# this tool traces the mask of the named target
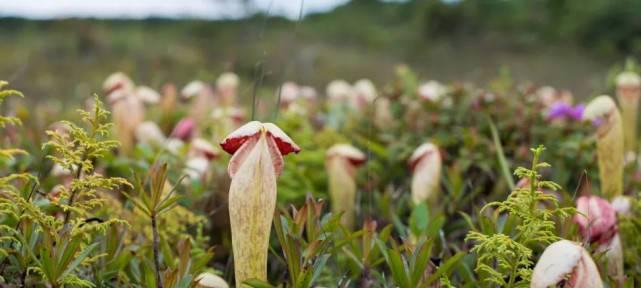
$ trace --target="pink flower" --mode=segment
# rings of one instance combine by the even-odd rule
[[[580,231],[583,237],[591,242],[608,243],[617,232],[616,223],[616,212],[613,206],[607,201],[597,196],[582,196],[577,199],[577,211],[584,215],[577,214],[574,218],[574,220],[579,226]]]
[[[177,123],[173,130],[171,134],[171,137],[180,139],[184,141],[185,141],[193,137],[195,130],[195,122],[193,119],[189,118],[184,118]]]

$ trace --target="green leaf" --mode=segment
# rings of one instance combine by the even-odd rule
[[[507,182],[510,190],[514,190],[515,186],[514,181],[510,172],[509,164],[507,162],[499,136],[497,129],[494,123],[488,115],[487,119],[491,131],[492,137],[496,151],[502,174]]]
[[[92,244],[88,246],[79,254],[77,256],[74,260],[65,270],[61,275],[62,278],[66,274],[70,273],[84,261],[94,249],[101,243],[97,242]]]
[[[247,285],[254,288],[276,288],[276,286],[274,286],[262,280],[256,279],[251,279],[243,281],[243,284]]]
[[[429,216],[429,212],[427,204],[423,202],[414,207],[410,217],[409,224],[411,230],[413,234],[417,236],[424,233],[428,226],[430,221]]]
[[[432,240],[427,241],[419,244],[413,254],[413,258],[411,270],[411,279],[412,283],[416,286],[420,281],[423,276],[426,269],[430,262],[430,257],[432,250]]]
[[[82,239],[78,237],[71,240],[71,242],[67,242],[65,245],[63,254],[61,253],[59,258],[57,261],[57,266],[62,268],[67,267],[77,251],[80,245],[80,243]]]
[[[463,252],[459,252],[445,261],[446,262],[441,265],[440,265],[438,269],[427,279],[427,283],[424,284],[428,285],[440,279],[440,277],[444,275],[448,275],[454,267],[454,266],[458,264],[461,258],[467,254]]]

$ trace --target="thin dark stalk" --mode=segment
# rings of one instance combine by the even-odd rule
[[[280,85],[277,89],[277,93],[275,110],[273,118],[275,122],[278,117],[280,108],[281,100],[282,85],[285,79],[287,73],[293,59],[292,57],[283,67],[280,74],[279,85]],[[299,33],[299,29],[304,15],[304,9],[305,1],[301,0],[300,2],[298,19],[297,19],[292,37],[290,39],[290,47],[294,47],[297,38]]]
[[[159,242],[158,231],[157,226],[156,215],[152,215],[151,218],[152,226],[153,248],[153,254],[155,270],[155,274],[157,286],[159,288],[163,288],[163,286],[160,275],[159,251]]]
[[[255,81],[253,86],[252,97],[252,102],[251,119],[252,121],[256,119],[257,94],[259,88],[262,84],[264,77],[264,70],[262,62],[260,62],[256,65],[255,72]]]
[[[78,190],[77,189],[73,189],[70,196],[69,201],[69,206],[72,206],[75,199],[76,195],[78,192]],[[71,210],[67,210],[65,213],[64,218],[64,225],[65,227],[68,223],[70,219],[70,216]],[[76,175],[75,179],[80,179],[82,171],[82,165],[79,165],[79,166],[76,172]]]
[[[261,86],[265,76],[264,67],[264,63],[267,52],[265,49],[263,52],[263,59],[262,59],[256,63],[254,71],[254,84],[252,90],[252,106],[251,119],[252,121],[256,119],[257,96],[257,92]],[[261,23],[261,26],[255,29],[260,31],[257,38],[258,38],[256,42],[261,42],[264,37],[264,33],[267,26],[267,23],[270,18],[269,16],[271,12],[273,5],[274,0],[271,0],[268,5],[266,15]]]
[[[20,287],[26,287],[27,270],[26,268],[21,274],[21,282],[20,282],[22,286]]]

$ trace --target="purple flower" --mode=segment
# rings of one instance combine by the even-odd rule
[[[585,104],[579,104],[575,106],[562,102],[556,102],[549,108],[547,113],[546,120],[569,119],[575,121],[581,120],[583,112],[585,108]]]
[[[570,115],[571,118],[576,121],[580,121],[582,118],[583,113],[585,109],[585,104],[581,103],[582,104],[577,104],[574,108],[571,114]]]

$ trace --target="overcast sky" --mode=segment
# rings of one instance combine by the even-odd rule
[[[0,0],[0,16],[15,16],[36,19],[44,19],[74,17],[119,18],[144,18],[152,16],[159,17],[180,18],[185,17],[210,19],[239,18],[247,15],[248,10],[240,0]],[[281,15],[295,20],[298,16],[301,0],[250,0],[253,8],[274,15]],[[348,0],[304,0],[304,13],[311,13],[327,11],[350,1]]]

